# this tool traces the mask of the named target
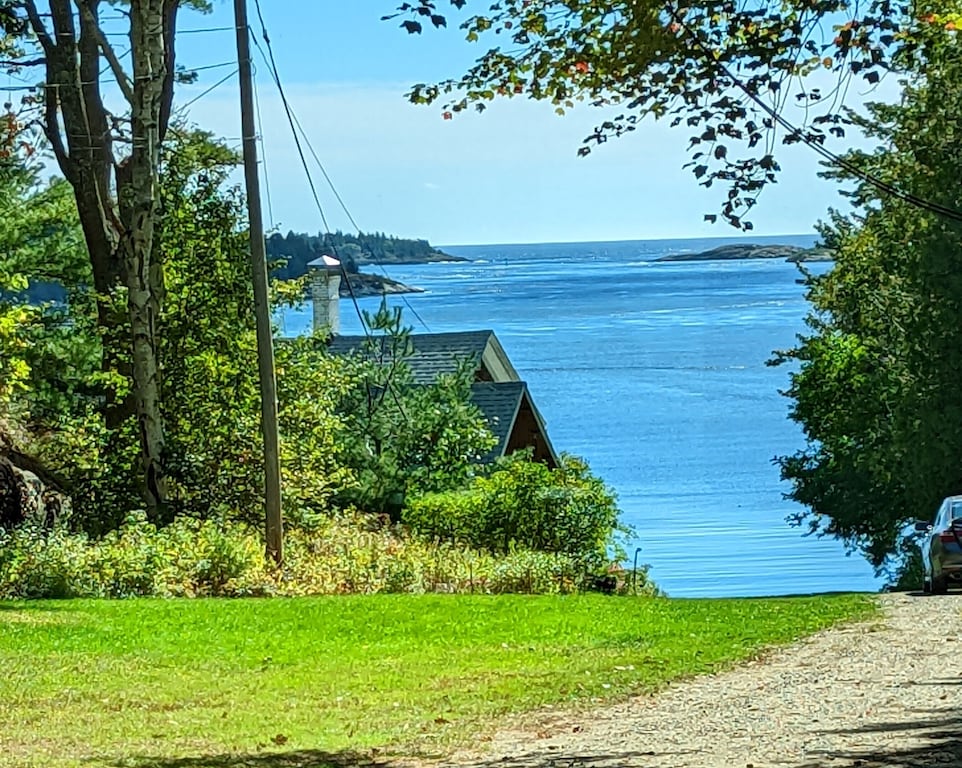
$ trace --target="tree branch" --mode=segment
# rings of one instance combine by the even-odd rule
[[[115,51],[104,34],[95,15],[85,0],[73,0],[81,15],[82,22],[85,28],[96,40],[113,73],[118,85],[127,101],[132,104],[134,99],[132,84]]]
[[[23,6],[27,13],[30,25],[45,51],[48,55],[54,44],[44,25],[36,6],[35,0],[23,0]]]
[[[46,64],[46,59],[42,58],[37,59],[23,60],[0,60],[0,66],[9,67],[21,67],[42,66]]]
[[[41,44],[46,55],[45,63],[47,71],[47,76],[44,91],[45,119],[41,127],[51,146],[61,170],[69,182],[74,179],[75,167],[65,145],[61,131],[59,117],[60,83],[51,80],[52,65],[61,51],[49,33],[37,8],[35,0],[23,0],[23,6],[26,11],[32,30]]]
[[[64,143],[60,127],[59,114],[59,101],[58,94],[59,86],[48,83],[45,89],[45,119],[42,126],[45,135],[50,144],[61,170],[68,181],[74,184],[76,180],[73,163]]]
[[[182,0],[165,0],[164,7],[164,36],[165,62],[164,85],[160,113],[160,139],[163,143],[169,125],[173,101],[176,70],[176,62],[175,39],[178,10]]]

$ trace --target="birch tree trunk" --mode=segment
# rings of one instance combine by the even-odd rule
[[[131,396],[120,403],[107,391],[105,413],[108,428],[115,428],[133,414],[138,418],[144,497],[151,518],[161,518],[166,497],[161,368],[158,358],[158,325],[164,292],[162,266],[153,249],[159,187],[161,148],[171,111],[175,68],[174,47],[176,19],[181,0],[129,0],[131,76],[127,74],[99,24],[102,0],[47,0],[48,13],[39,9],[37,0],[21,0],[27,19],[43,50],[46,77],[42,126],[63,174],[72,185],[92,267],[104,353],[103,370],[130,376]],[[100,80],[109,70],[129,105],[129,119],[112,115],[103,102]],[[127,317],[118,316],[114,295],[119,290],[126,290]],[[130,153],[118,157],[115,151],[118,136],[130,145]],[[129,362],[121,350],[129,349]]]
[[[164,469],[164,427],[161,409],[161,385],[157,351],[157,325],[159,321],[163,287],[161,266],[153,257],[153,240],[159,193],[159,170],[162,129],[161,119],[167,69],[165,51],[165,0],[133,0],[130,10],[131,25],[130,36],[133,62],[132,149],[129,161],[129,184],[118,188],[122,221],[127,227],[122,243],[131,337],[133,391],[140,438],[146,502],[155,514],[161,511],[166,498],[166,479]]]

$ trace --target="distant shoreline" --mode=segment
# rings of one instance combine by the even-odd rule
[[[344,280],[340,287],[340,295],[344,298],[356,297],[365,298],[374,296],[425,293],[424,289],[408,285],[384,276],[358,271],[349,274],[350,288]],[[462,263],[471,260],[437,251],[434,253],[405,258],[375,258],[367,256],[354,257],[355,267],[374,266],[378,267],[429,264]]]
[[[438,246],[438,250],[446,248],[469,248],[473,249],[511,247],[540,246],[590,246],[595,245],[599,246],[635,243],[653,243],[691,241],[725,241],[733,243],[744,243],[744,236],[731,236],[697,235],[691,236],[640,238],[603,239],[593,240],[560,240],[538,241],[494,242],[486,243],[450,243]],[[772,235],[751,235],[753,240],[765,243],[777,244],[786,239],[793,239],[804,238],[816,241],[817,237],[816,233],[783,233]]]
[[[362,256],[354,257],[354,263],[358,266],[393,266],[427,264],[438,263],[457,263],[470,261],[469,259],[440,252],[433,254],[415,257],[405,258],[376,258],[368,256]]]
[[[653,263],[753,260],[778,260],[795,263],[829,262],[833,260],[831,253],[828,249],[816,247],[808,248],[783,244],[761,244],[740,242],[719,246],[705,251],[668,254],[654,259]],[[342,280],[340,291],[342,297],[348,298],[353,294],[357,298],[415,293],[425,293],[424,289],[408,285],[381,275],[359,272],[350,274],[351,288]],[[385,262],[372,259],[356,259],[358,266],[376,265],[380,266],[436,263],[458,263],[471,262],[468,258],[439,253],[435,256]]]

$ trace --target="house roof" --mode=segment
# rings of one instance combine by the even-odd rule
[[[325,255],[307,263],[306,267],[323,268],[340,268],[341,262],[335,258],[327,255]]]
[[[477,382],[472,385],[471,400],[480,410],[491,432],[498,441],[485,458],[486,461],[503,456],[505,453],[514,423],[521,406],[526,387],[525,382],[507,382],[503,383]]]
[[[406,359],[416,383],[433,383],[438,375],[455,372],[459,363],[466,359],[472,361],[494,381],[519,381],[519,377],[493,332],[489,330],[461,332],[417,334],[410,335],[414,353]],[[329,349],[333,354],[344,355],[364,350],[366,336],[334,336],[329,343]]]
[[[557,457],[548,437],[544,421],[528,391],[526,383],[521,380],[492,330],[443,333],[410,334],[413,352],[406,360],[416,384],[433,384],[439,375],[457,372],[459,364],[466,360],[474,361],[476,378],[471,388],[471,400],[478,407],[498,442],[485,458],[488,462],[507,453],[519,414],[525,408],[531,411],[545,450],[556,465]],[[331,338],[327,349],[334,355],[365,354],[367,349],[368,336],[337,336]]]
[[[523,405],[527,405],[533,415],[546,446],[547,452],[555,463],[558,463],[557,456],[548,436],[544,420],[531,399],[525,382],[475,382],[471,388],[471,401],[479,408],[490,430],[498,442],[484,458],[485,461],[491,461],[505,455],[519,413]]]

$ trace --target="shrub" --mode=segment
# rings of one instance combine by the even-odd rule
[[[23,527],[13,533],[7,533],[0,529],[0,596],[30,599],[49,598],[55,599],[88,596],[96,593],[95,580],[88,577],[86,565],[88,554],[86,537],[70,535],[61,530],[48,533]]]
[[[592,475],[584,462],[572,456],[562,456],[561,466],[553,470],[522,455],[515,454],[487,476],[476,478],[467,490],[423,495],[410,501],[404,511],[403,519],[415,532],[442,540],[458,542],[504,555],[516,548],[567,555],[577,562],[580,568],[598,568],[610,559],[616,534],[623,530],[617,521],[619,512],[614,494],[601,480]]]
[[[140,596],[194,596],[235,594],[240,587],[262,572],[263,549],[253,532],[243,527],[224,527],[215,522],[182,518],[163,529],[158,529],[140,514],[134,514],[118,529],[97,540],[92,540],[84,533],[72,534],[60,529],[49,532],[26,528],[0,534],[0,598],[62,598],[81,597],[120,598]]]
[[[535,552],[517,548],[500,555],[447,542],[431,542],[381,518],[354,514],[316,519],[311,529],[294,529],[287,535],[284,567],[278,570],[266,564],[260,532],[242,523],[179,518],[166,528],[157,528],[141,514],[132,516],[119,529],[98,540],[60,530],[47,533],[23,528],[0,534],[0,599],[93,597],[97,598],[300,595],[395,592],[559,593],[576,591],[590,585],[591,577],[580,560],[564,553]]]

